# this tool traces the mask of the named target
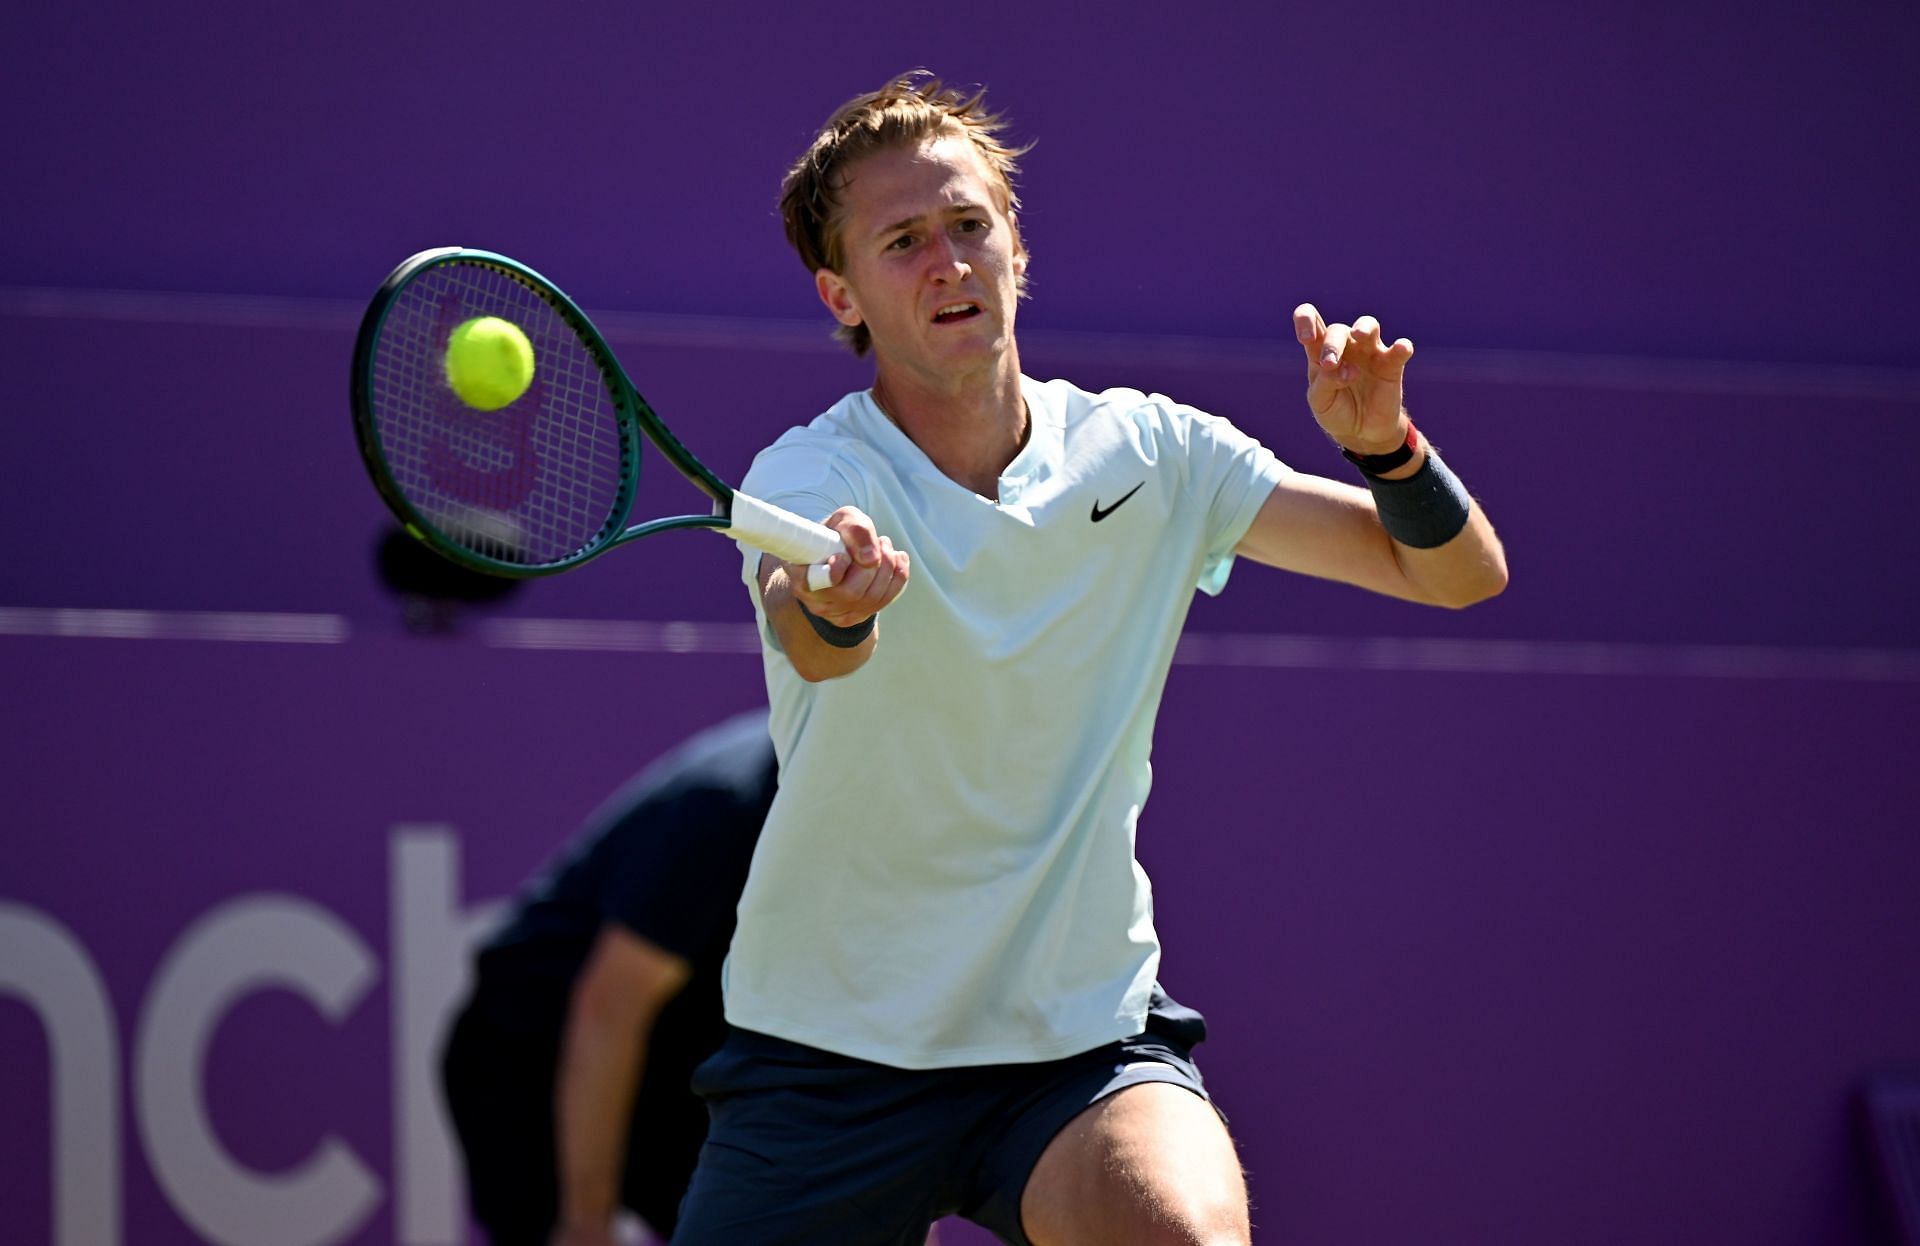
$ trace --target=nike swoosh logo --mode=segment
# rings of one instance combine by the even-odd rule
[[[1136,485],[1124,495],[1110,506],[1103,508],[1096,499],[1092,509],[1091,520],[1096,523],[1101,521],[1113,513],[1143,487],[1143,481]]]

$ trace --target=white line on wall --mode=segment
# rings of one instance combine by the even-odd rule
[[[1912,368],[1813,364],[1793,361],[1668,358],[1429,345],[1420,349],[1420,376],[1437,382],[1722,395],[1797,395],[1899,402],[1920,401],[1920,371]],[[188,325],[353,331],[364,311],[364,304],[341,298],[155,291],[0,286],[0,316]],[[1119,333],[1036,327],[1022,332],[1023,353],[1049,364],[1201,367],[1293,375],[1299,370],[1299,353],[1289,333],[1274,338],[1240,339],[1149,332]],[[829,321],[704,315],[604,309],[591,312],[596,324],[615,345],[836,354],[844,349],[829,336]]]
[[[1728,644],[1671,644],[1548,640],[1391,637],[1341,637],[1269,633],[1193,632],[1179,639],[1175,664],[1250,669],[1359,670],[1441,673],[1568,675],[1598,677],[1705,678],[1900,683],[1920,683],[1920,650]],[[0,635],[108,639],[343,644],[353,632],[348,618],[333,614],[0,607]],[[753,656],[761,652],[756,626],[748,622],[503,618],[478,621],[471,633],[486,648],[512,650]]]
[[[352,628],[342,615],[248,612],[166,611],[130,609],[101,609],[0,607],[0,635],[68,637],[101,639],[170,640],[327,644],[347,642]]]

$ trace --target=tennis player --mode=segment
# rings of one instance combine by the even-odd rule
[[[1149,884],[1132,852],[1136,821],[1148,791],[1152,727],[1178,635],[1196,590],[1218,593],[1236,556],[1418,602],[1459,608],[1497,594],[1507,582],[1503,550],[1484,514],[1406,415],[1401,376],[1414,348],[1366,317],[1329,325],[1310,304],[1294,310],[1311,415],[1357,470],[1356,485],[1291,470],[1235,425],[1161,396],[1024,376],[1014,327],[1028,267],[1014,187],[1017,157],[984,103],[913,74],[842,106],[787,175],[781,200],[788,234],[849,346],[874,358],[876,380],[760,454],[743,487],[841,532],[832,586],[810,592],[802,569],[747,551],[745,567],[761,627],[781,783],[747,881],[724,981],[732,1035],[694,1077],[713,1117],[676,1243],[911,1244],[937,1215],[957,1210],[1013,1244],[1242,1243],[1250,1239],[1247,1197],[1234,1146],[1191,1058],[1204,1024],[1160,995]]]
[[[573,844],[526,886],[476,955],[474,989],[455,1020],[442,1061],[443,1090],[463,1149],[471,1205],[494,1246],[613,1246],[615,1215],[625,1206],[664,1238],[670,1234],[706,1130],[707,1110],[688,1088],[692,1069],[718,1046],[724,1031],[718,978],[752,851],[775,790],[776,771],[764,713],[754,711],[704,731],[644,771],[593,815]]]

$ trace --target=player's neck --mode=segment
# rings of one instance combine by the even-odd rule
[[[996,497],[999,476],[1024,447],[1029,431],[1017,356],[1010,354],[992,371],[958,378],[933,378],[881,366],[872,391],[877,406],[911,439],[946,476],[988,498]]]

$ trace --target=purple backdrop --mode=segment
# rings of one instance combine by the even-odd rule
[[[1888,1233],[1846,1108],[1860,1077],[1920,1063],[1920,857],[1913,844],[1920,671],[1902,469],[1920,447],[1920,352],[1905,327],[1920,198],[1908,64],[1920,22],[1909,5],[1802,16],[1730,5],[1617,6],[1576,18],[1521,6],[1339,11],[1034,3],[1012,17],[739,6],[204,6],[191,16],[115,1],[0,15],[4,376],[0,684],[9,808],[0,856],[0,1211],[10,1239],[79,1242],[451,1243],[459,1232],[424,1060],[467,922],[514,886],[606,792],[672,740],[761,695],[730,551],[705,533],[670,536],[526,591],[436,639],[408,635],[372,572],[383,517],[358,467],[345,413],[346,359],[361,302],[400,256],[445,241],[518,253],[582,298],[667,419],[724,475],[865,376],[832,346],[770,210],[780,166],[839,99],[911,64],[990,85],[1030,138],[1024,221],[1036,260],[1024,358],[1031,373],[1156,389],[1233,417],[1307,470],[1339,470],[1303,412],[1286,311],[1303,297],[1416,338],[1411,401],[1504,530],[1516,577],[1507,596],[1466,614],[1430,612],[1244,568],[1223,598],[1198,605],[1164,710],[1141,852],[1156,880],[1170,985],[1214,1020],[1205,1062],[1246,1151],[1263,1241],[1879,1243]],[[690,496],[660,469],[658,507]]]

